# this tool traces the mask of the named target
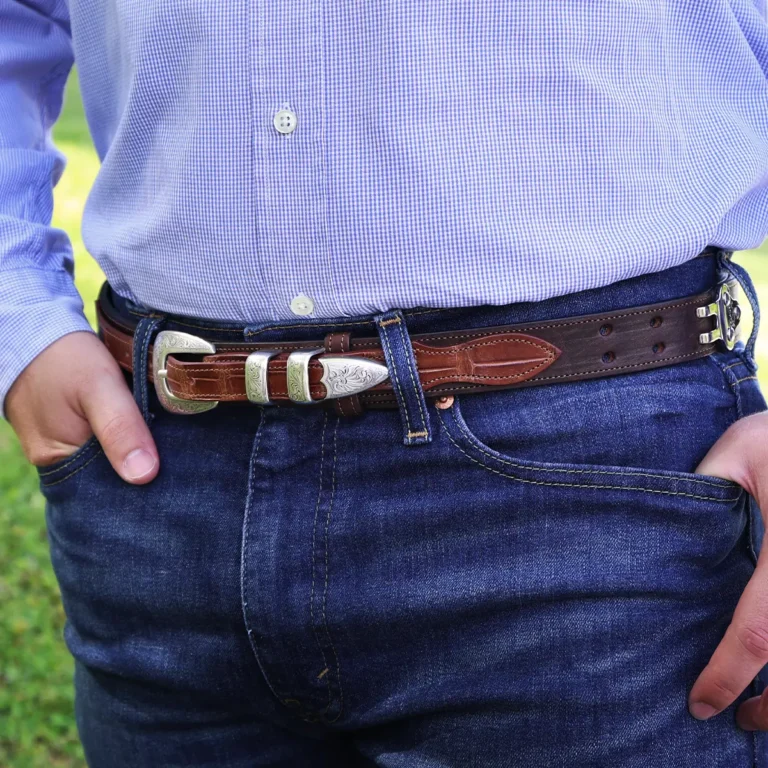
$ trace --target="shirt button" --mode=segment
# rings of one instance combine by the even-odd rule
[[[314,310],[314,304],[311,298],[299,293],[291,302],[290,308],[295,315],[302,316],[310,315]]]
[[[294,131],[297,125],[297,118],[294,112],[288,109],[280,109],[275,115],[273,123],[278,132],[284,134],[288,134]]]

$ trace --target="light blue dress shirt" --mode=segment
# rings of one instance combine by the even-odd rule
[[[0,402],[18,373],[46,346],[68,332],[88,328],[73,284],[71,247],[65,234],[51,227],[52,189],[65,164],[49,138],[73,59],[77,62],[88,123],[102,164],[83,217],[83,240],[119,293],[143,304],[182,314],[244,322],[356,315],[396,307],[492,304],[541,299],[668,267],[692,257],[708,244],[734,249],[757,247],[768,233],[768,35],[765,0],[71,0],[0,0]]]

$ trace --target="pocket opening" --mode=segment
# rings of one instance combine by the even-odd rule
[[[36,467],[42,487],[46,487],[60,483],[77,474],[100,454],[103,452],[96,435],[92,436],[72,454],[50,465]]]
[[[523,483],[597,490],[613,490],[636,491],[686,497],[698,500],[725,503],[735,503],[747,492],[735,482],[712,476],[669,470],[652,470],[637,467],[532,461],[501,453],[482,442],[472,431],[461,414],[460,399],[457,395],[451,408],[441,410],[435,409],[442,428],[452,446],[470,461],[500,476]]]

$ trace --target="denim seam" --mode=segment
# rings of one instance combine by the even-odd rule
[[[91,435],[85,443],[63,464],[52,469],[48,469],[44,467],[38,470],[40,476],[43,477],[58,473],[62,470],[74,463],[82,459],[85,454],[92,448],[92,446],[97,440],[96,435]]]
[[[392,362],[391,365],[391,373],[393,374],[402,409],[405,417],[407,432],[408,430],[408,438],[410,441],[410,435],[412,432],[407,405],[399,378],[397,369],[389,340],[387,334],[383,332],[382,337],[389,353],[389,357]]]
[[[278,701],[289,710],[285,703],[283,695],[278,694],[267,675],[265,666],[262,661],[254,639],[247,612],[248,604],[248,571],[246,564],[250,541],[251,526],[249,525],[253,496],[253,482],[255,463],[259,453],[264,423],[264,409],[260,406],[261,414],[249,467],[248,487],[243,527],[241,554],[241,597],[243,618],[249,643],[264,680],[269,689]]]
[[[211,326],[170,319],[166,315],[166,319],[170,324],[203,330],[214,331],[218,333],[231,333],[241,336],[244,328],[240,327],[229,328],[217,326]],[[141,317],[159,317],[158,313],[152,313],[145,315],[137,315]],[[127,310],[133,314],[137,314],[139,313],[134,313],[130,310]]]
[[[729,388],[733,394],[735,401],[736,418],[729,421],[729,426],[742,416],[743,412],[740,393],[736,377],[737,375],[731,370],[738,365],[744,365],[742,361],[736,364],[732,364],[727,366],[722,365],[715,356],[710,356],[706,359],[718,369],[722,376],[724,382]]]
[[[100,447],[99,450],[90,458],[81,465],[76,467],[73,471],[64,477],[54,481],[41,484],[45,487],[50,487],[61,483],[77,474],[83,470],[103,452]]]
[[[415,433],[419,436],[426,436],[422,433],[428,433],[425,418],[424,408],[422,404],[423,396],[423,392],[419,384],[417,384],[414,374],[414,369],[416,365],[412,349],[406,338],[403,328],[403,324],[399,322],[398,329],[401,337],[401,341],[408,361],[408,372],[412,383],[414,395],[416,398],[419,409],[422,429],[420,433]]]
[[[453,418],[457,427],[476,449],[498,463],[506,464],[517,469],[542,472],[556,472],[570,474],[606,475],[639,477],[666,480],[670,479],[666,475],[629,471],[624,472],[604,470],[549,468],[523,465],[501,457],[496,456],[485,448],[482,444],[471,432],[467,426],[461,423],[454,413]],[[706,480],[686,477],[685,482],[695,483],[723,489],[724,485]]]
[[[148,326],[144,333],[144,341],[141,352],[140,363],[145,370],[148,359],[148,351],[150,342],[150,338],[153,332],[160,323],[160,318],[155,317],[153,321]],[[141,375],[141,379],[142,383],[141,387],[142,399],[141,408],[144,419],[149,425],[150,418],[147,387],[148,375]]]
[[[691,494],[688,493],[629,486],[605,485],[570,483],[549,482],[525,479],[515,475],[499,471],[474,458],[456,442],[445,423],[442,416],[438,414],[442,426],[452,444],[472,462],[493,473],[523,483],[542,486],[584,488],[596,490],[615,490],[634,491],[674,496],[679,496],[724,504],[738,501],[740,495],[735,497],[721,498]]]
[[[317,549],[316,545],[317,523],[323,489],[323,472],[325,461],[325,437],[328,419],[328,411],[324,412],[323,427],[321,435],[321,446],[319,480],[319,485],[312,529],[311,558],[311,570],[312,574],[310,596],[310,619],[316,644],[321,654],[324,669],[328,668],[327,660],[319,637],[315,619],[314,603],[315,599],[315,588],[317,565]],[[329,678],[326,674],[325,679],[328,695],[328,704],[323,712],[327,712],[332,703],[332,695]]]
[[[339,327],[343,327],[365,325],[375,325],[375,319],[360,321],[333,321],[320,323],[306,324],[294,324],[274,325],[252,331],[245,330],[244,336],[255,336],[272,330],[291,329],[301,330],[312,328]],[[427,314],[449,311],[456,308],[431,308],[433,309],[414,311],[410,312],[406,311],[402,312],[404,316],[412,317]]]
[[[332,468],[331,496],[329,502],[325,528],[325,579],[322,610],[324,628],[327,640],[331,647],[336,663],[336,675],[339,697],[339,709],[335,717],[326,721],[329,723],[337,722],[343,711],[344,704],[343,691],[340,673],[340,663],[338,653],[331,637],[328,625],[326,608],[329,578],[329,530],[336,487],[336,469],[338,453],[337,446],[337,436],[340,419],[336,416],[336,423],[334,431],[334,456]]]
[[[141,383],[141,393],[142,399],[141,408],[145,421],[148,421],[147,385],[148,376],[144,375],[140,375]],[[151,332],[151,328],[147,328],[145,331],[139,361],[143,367],[146,363],[146,358],[145,356],[148,350]]]

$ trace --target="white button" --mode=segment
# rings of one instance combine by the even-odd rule
[[[306,316],[311,314],[314,309],[314,304],[312,300],[305,295],[299,293],[291,302],[290,308],[293,313],[299,316]]]
[[[294,112],[288,109],[280,109],[275,115],[273,122],[277,131],[283,134],[288,134],[294,131],[297,125],[297,118]]]

